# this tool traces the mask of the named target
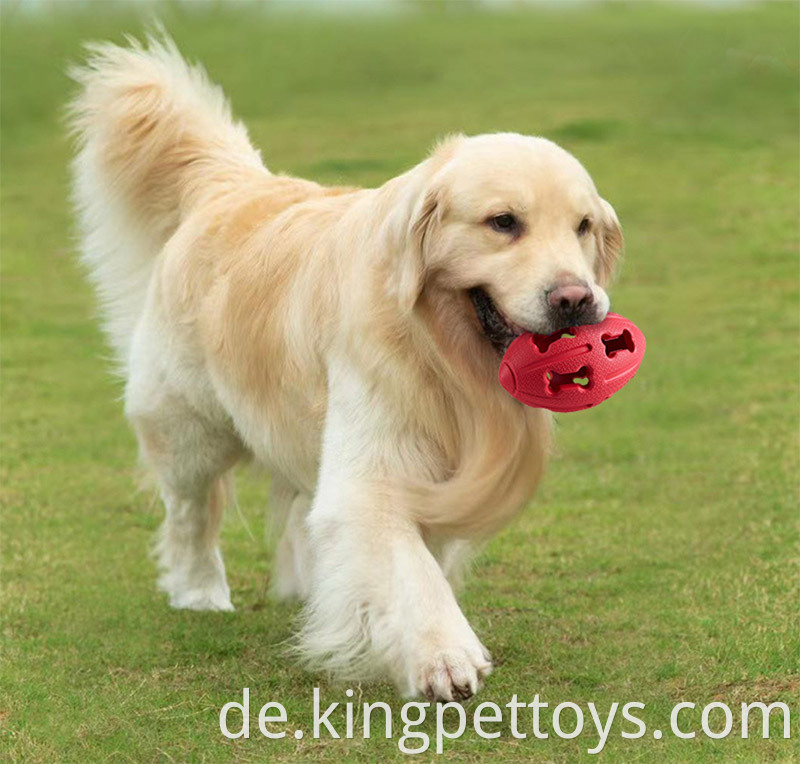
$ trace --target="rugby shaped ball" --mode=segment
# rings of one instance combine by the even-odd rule
[[[638,370],[646,349],[645,336],[633,322],[615,313],[609,313],[601,323],[568,328],[549,335],[525,333],[516,338],[507,349],[499,369],[499,382],[512,396],[526,405],[558,412],[572,412],[587,409],[602,403],[632,379]]]

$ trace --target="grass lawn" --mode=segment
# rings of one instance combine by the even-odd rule
[[[625,741],[619,718],[600,757],[604,762],[800,762],[800,589],[798,585],[798,7],[794,3],[709,7],[632,4],[481,11],[470,5],[408,5],[400,12],[320,15],[209,4],[161,7],[157,14],[189,57],[201,60],[227,91],[270,167],[330,182],[376,185],[419,160],[436,138],[449,132],[512,130],[550,136],[578,155],[622,217],[628,253],[614,296],[614,309],[634,319],[648,337],[648,355],[635,382],[597,410],[559,417],[559,451],[539,495],[519,521],[486,547],[462,595],[463,607],[498,663],[478,701],[543,700],[595,703],[604,714],[612,702],[645,702],[646,737]],[[347,700],[343,691],[280,657],[297,610],[267,598],[271,552],[263,533],[268,479],[244,470],[239,479],[239,507],[227,515],[223,540],[236,614],[173,613],[156,591],[147,549],[162,513],[152,496],[135,488],[135,442],[122,417],[119,384],[110,376],[89,290],[76,264],[66,169],[71,151],[59,118],[70,88],[63,69],[85,40],[139,32],[146,18],[130,7],[107,3],[35,15],[7,2],[2,13],[2,661],[0,680],[0,760],[11,762],[271,762],[400,760],[396,740],[294,740],[294,725],[310,730],[312,687],[319,685],[327,702]],[[537,740],[529,739],[464,737],[417,760],[567,762],[587,760],[598,736]],[[283,741],[260,737],[229,742],[218,732],[217,713],[250,686],[255,711],[270,699],[285,704],[292,727]],[[683,741],[669,733],[669,710],[679,701],[728,703],[734,709],[734,734],[717,741],[700,734],[700,710],[684,712],[682,724],[699,735]],[[740,702],[783,700],[793,706],[792,739],[784,740],[776,720],[771,740],[738,735]],[[356,686],[356,698],[402,705],[392,688]]]

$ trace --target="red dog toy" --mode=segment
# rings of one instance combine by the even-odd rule
[[[505,353],[499,372],[499,382],[511,395],[526,405],[558,412],[574,412],[598,405],[622,388],[636,374],[645,352],[646,344],[643,333],[630,320],[610,312],[602,323],[561,330],[550,335],[525,333],[514,340]]]

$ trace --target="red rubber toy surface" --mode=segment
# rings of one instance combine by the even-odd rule
[[[586,409],[600,404],[622,388],[636,373],[644,356],[646,345],[643,333],[630,320],[610,312],[602,323],[561,330],[551,335],[523,334],[512,342],[505,354],[499,370],[499,382],[511,395],[526,405],[558,412],[572,412]]]

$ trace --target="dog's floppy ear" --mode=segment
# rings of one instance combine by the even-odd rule
[[[399,294],[401,309],[408,312],[414,307],[423,289],[426,273],[426,253],[434,228],[441,218],[441,207],[440,190],[434,185],[425,191],[415,207],[410,220],[407,239],[408,245],[400,277]]]
[[[400,204],[400,209],[405,209],[404,247],[398,285],[398,294],[401,310],[411,311],[422,293],[430,260],[428,254],[435,231],[442,218],[444,203],[444,186],[442,178],[442,171],[453,156],[457,148],[464,141],[464,136],[455,134],[446,137],[436,145],[428,158],[408,174],[409,184],[408,189],[410,205]]]
[[[602,211],[599,225],[596,230],[598,256],[595,267],[597,280],[601,286],[607,285],[612,279],[615,273],[617,264],[623,251],[624,243],[622,231],[616,213],[610,203],[605,200],[600,199]]]

